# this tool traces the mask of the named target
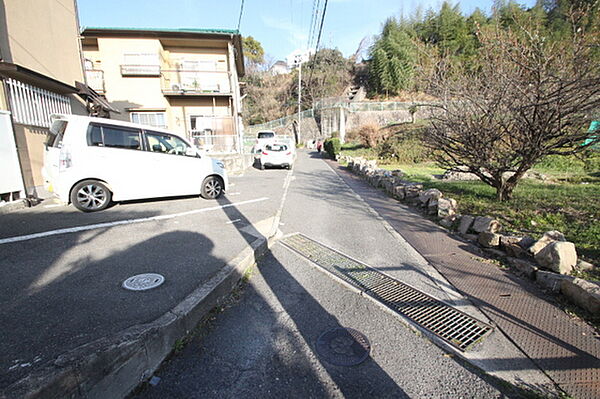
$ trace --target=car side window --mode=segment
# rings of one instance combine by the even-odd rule
[[[185,155],[189,145],[181,139],[175,136],[158,132],[146,131],[145,133],[148,145],[148,150],[152,152],[180,155]]]
[[[93,146],[101,146],[114,148],[140,150],[142,149],[140,134],[140,130],[125,127],[108,125],[101,125],[91,124],[88,129],[88,145]]]

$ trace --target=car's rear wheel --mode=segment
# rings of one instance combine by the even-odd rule
[[[84,180],[73,187],[70,197],[72,204],[78,209],[84,212],[91,212],[103,210],[110,204],[113,195],[105,184],[96,180]]]
[[[219,177],[215,176],[210,176],[205,178],[202,184],[201,192],[201,196],[206,199],[214,199],[219,198],[222,194],[224,189],[223,185],[223,181]]]

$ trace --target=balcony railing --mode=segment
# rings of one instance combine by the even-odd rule
[[[102,70],[91,69],[91,70],[85,70],[88,87],[89,86],[95,91],[100,94],[105,94],[104,73]]]
[[[163,94],[168,95],[231,95],[231,88],[229,78],[229,73],[226,71],[208,71],[186,70],[161,70],[161,85]]]
[[[155,76],[157,77],[161,75],[160,65],[142,65],[124,64],[120,66],[122,76],[151,76],[149,77]]]

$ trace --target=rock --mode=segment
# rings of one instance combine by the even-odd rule
[[[436,199],[442,198],[443,195],[441,191],[437,189],[433,188],[424,191],[419,194],[419,200],[420,200],[422,204],[426,206],[429,201],[433,199],[438,200]]]
[[[527,256],[527,251],[518,244],[524,239],[522,237],[516,236],[506,236],[502,235],[500,238],[500,247],[510,256],[519,258]]]
[[[479,233],[478,238],[478,243],[484,247],[488,248],[500,246],[500,235],[498,234],[484,231],[484,232]]]
[[[439,224],[447,228],[452,228],[457,219],[456,218],[454,215],[450,215],[452,216],[447,216],[443,218],[439,221]]]
[[[456,215],[457,211],[457,203],[455,199],[449,198],[439,198],[437,201],[437,217],[443,218]]]
[[[438,211],[438,200],[434,199],[430,199],[428,203],[427,204],[427,213],[430,215],[437,215]]]
[[[522,237],[517,236],[513,236],[501,235],[500,240],[500,245],[502,246],[510,244],[516,244],[520,242],[522,238]]]
[[[458,229],[459,233],[464,234],[462,235],[467,234],[467,233],[472,225],[474,220],[474,217],[470,215],[463,215],[461,218],[459,227]]]
[[[420,193],[421,192],[423,187],[422,184],[412,183],[414,184],[409,184],[405,186],[405,198],[409,199],[414,198],[418,198]]]
[[[563,281],[572,279],[575,277],[567,276],[563,275],[552,272],[540,270],[537,270],[536,275],[536,282],[543,287],[553,292],[559,292]]]
[[[595,266],[592,264],[583,260],[579,259],[577,262],[576,266],[575,266],[577,270],[582,271],[590,271],[595,269]]]
[[[525,260],[519,259],[512,257],[508,257],[507,260],[510,265],[515,268],[518,273],[527,277],[530,279],[534,280],[536,276],[538,269],[535,265]]]
[[[468,173],[469,168],[465,166],[458,166],[446,171],[445,171],[441,178],[444,180],[451,180],[466,181],[479,180],[479,177],[469,172]]]
[[[538,264],[549,269],[561,274],[570,274],[577,263],[577,256],[574,243],[563,241],[555,241],[546,246],[535,255],[535,259]]]
[[[401,170],[397,169],[392,171],[392,175],[395,177],[402,177],[406,174]]]
[[[479,233],[484,232],[488,232],[495,233],[501,229],[501,224],[496,220],[490,217],[481,216],[477,216],[474,221],[472,228],[475,232]]]
[[[532,255],[536,255],[539,252],[545,247],[552,242],[561,241],[566,241],[564,236],[561,232],[557,231],[549,231],[544,233],[543,237],[538,240],[532,245],[527,249]]]
[[[399,185],[394,188],[394,197],[398,199],[399,200],[404,200],[405,196],[405,192],[404,189],[405,189],[404,185]]]
[[[564,295],[572,302],[580,306],[596,316],[600,314],[600,284],[577,278],[570,280],[566,279],[561,282],[560,292]]]
[[[501,248],[506,252],[508,256],[519,258],[524,258],[529,256],[529,253],[527,251],[517,244],[513,243],[510,243],[503,245],[501,240]]]
[[[520,247],[524,249],[528,249],[532,245],[534,244],[536,240],[533,237],[525,235],[518,243]]]

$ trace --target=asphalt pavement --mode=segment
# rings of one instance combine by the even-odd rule
[[[280,204],[287,170],[269,170],[268,174],[250,168],[245,176],[231,178],[232,185],[224,197],[217,200],[206,200],[194,197],[139,201],[117,204],[102,212],[86,214],[67,206],[47,201],[35,207],[0,216],[0,268],[3,272],[0,287],[0,396],[9,386],[38,368],[51,364],[65,352],[136,325],[153,321],[175,306],[193,290],[213,276],[230,260],[261,234],[259,226],[268,227]],[[122,282],[129,277],[141,273],[160,273],[166,278],[164,284],[152,290],[140,292],[124,290]],[[244,219],[236,217],[239,211],[244,211]]]
[[[426,339],[393,314],[325,274],[310,261],[278,243],[260,263],[246,285],[199,330],[187,346],[170,358],[156,373],[152,384],[147,384],[134,396],[139,398],[254,397],[398,397],[441,398],[456,397],[487,398],[511,396],[515,393],[457,357],[454,352],[442,349]],[[316,153],[301,151],[287,192],[279,227],[284,235],[300,233],[378,269],[435,297],[445,300],[466,312],[481,316],[470,304],[462,300],[416,251],[396,234],[338,177]],[[315,344],[323,332],[340,327],[354,328],[367,336],[372,348],[370,357],[358,365],[349,367],[334,365],[316,351]],[[239,207],[237,217],[244,219],[245,211]]]

